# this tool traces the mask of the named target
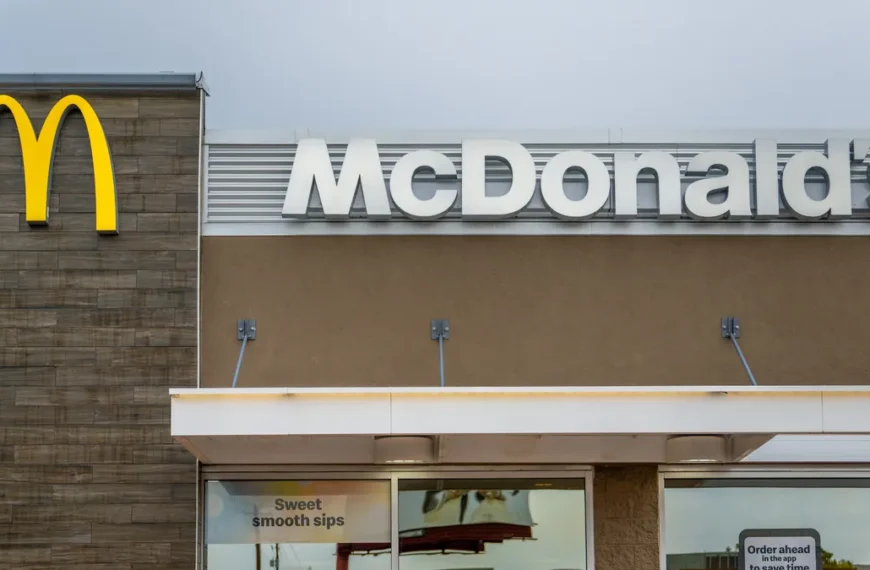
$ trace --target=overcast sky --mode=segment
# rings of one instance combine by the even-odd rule
[[[217,128],[411,129],[432,128],[498,129],[616,127],[870,127],[866,33],[870,17],[868,0],[589,0],[72,0],[0,0],[4,24],[0,38],[0,72],[114,72],[203,71],[210,89],[208,127]]]

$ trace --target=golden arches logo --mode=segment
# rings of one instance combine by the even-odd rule
[[[32,225],[47,225],[49,216],[49,195],[52,166],[60,128],[70,109],[75,106],[81,113],[86,126],[93,161],[95,208],[95,230],[103,234],[117,234],[117,201],[113,167],[106,137],[100,121],[92,106],[82,97],[75,95],[68,95],[59,100],[50,111],[38,136],[27,113],[18,101],[10,96],[0,94],[0,113],[6,108],[10,111],[17,127],[21,146],[25,188],[25,209],[26,221]]]

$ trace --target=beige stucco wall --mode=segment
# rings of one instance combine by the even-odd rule
[[[599,570],[659,570],[659,535],[657,466],[600,466],[596,468],[593,489],[595,568]]]

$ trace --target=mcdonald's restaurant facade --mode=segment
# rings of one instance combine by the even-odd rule
[[[403,570],[826,570],[870,567],[870,358],[867,353],[870,273],[870,131],[665,131],[334,133],[208,129],[208,88],[200,75],[0,75],[0,558],[18,569]]]

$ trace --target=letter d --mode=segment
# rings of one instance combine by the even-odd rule
[[[790,158],[783,169],[782,178],[783,194],[786,205],[796,218],[807,220],[820,219],[828,215],[832,218],[845,218],[852,214],[851,194],[850,141],[834,139],[826,141],[826,153],[807,151],[797,153]],[[808,171],[813,168],[824,170],[828,183],[827,195],[822,200],[815,200],[807,194],[805,186],[805,177]]]
[[[463,218],[474,220],[494,220],[512,217],[528,206],[534,194],[536,183],[536,172],[534,162],[529,152],[520,144],[508,141],[492,140],[465,140],[462,144],[462,193],[461,197]],[[511,185],[506,194],[499,196],[487,196],[485,191],[486,181],[485,162],[488,157],[497,158],[506,162],[511,171],[512,177]]]

